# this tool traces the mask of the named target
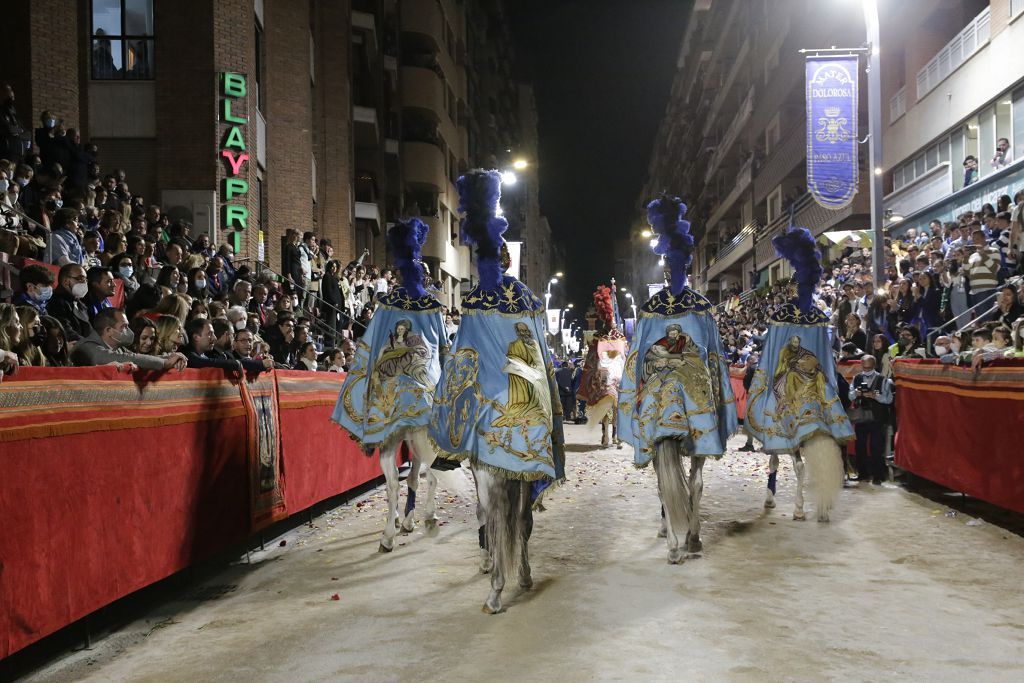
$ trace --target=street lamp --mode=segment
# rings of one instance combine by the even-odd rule
[[[519,158],[513,161],[513,168],[520,171],[525,170],[529,165],[526,159]]]
[[[545,294],[545,309],[549,308],[549,304],[551,296],[551,285],[559,283],[559,278],[557,277],[553,277],[548,281]]]
[[[518,180],[517,176],[514,172],[509,170],[501,171],[501,180],[502,184],[510,186],[515,185]]]
[[[640,233],[641,237],[645,239],[649,238],[653,236],[653,232],[649,229],[643,229]]]
[[[624,291],[626,296],[630,301],[630,305],[632,309],[633,313],[633,319],[635,320],[637,316],[637,309],[634,298],[633,294],[629,292]]]

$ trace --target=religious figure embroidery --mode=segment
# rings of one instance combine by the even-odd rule
[[[794,335],[789,338],[787,345],[780,351],[772,386],[778,408],[779,417],[788,414],[797,415],[803,406],[809,403],[823,405],[826,401],[826,378],[815,355],[801,345],[800,336]]]
[[[552,414],[547,376],[540,348],[527,324],[519,322],[514,325],[518,337],[508,345],[506,357],[507,362],[502,371],[508,375],[508,397],[505,407],[499,407],[501,415],[493,421],[492,427],[510,427],[549,424]]]
[[[682,332],[681,325],[671,324],[666,327],[666,334],[649,348],[644,357],[641,389],[641,395],[655,395],[661,407],[668,407],[672,402],[671,392],[680,385],[685,393],[701,410],[710,409],[712,402],[712,388],[709,370],[692,338]]]
[[[375,373],[381,378],[391,378],[405,374],[420,385],[427,385],[428,379],[427,375],[430,350],[421,336],[412,332],[412,322],[408,319],[400,319],[396,324],[393,332],[389,334],[388,341],[381,350],[375,365]]]

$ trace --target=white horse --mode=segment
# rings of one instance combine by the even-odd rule
[[[491,589],[482,609],[485,614],[496,614],[503,611],[501,596],[506,580],[518,579],[519,586],[526,591],[533,586],[528,555],[528,542],[532,532],[533,523],[531,493],[531,482],[523,480],[510,478],[493,470],[473,467],[478,496],[478,518],[482,523],[480,537],[482,550],[481,569],[483,573],[490,573]]]
[[[405,533],[411,533],[415,528],[415,516],[416,496],[421,469],[426,469],[428,486],[424,520],[429,533],[436,529],[437,522],[436,509],[436,500],[437,478],[431,467],[436,457],[436,452],[430,441],[426,426],[404,433],[401,438],[388,439],[380,448],[380,464],[385,477],[388,500],[388,518],[380,540],[379,553],[391,552],[394,547],[394,540],[399,528]],[[404,439],[411,452],[411,467],[406,480],[408,489],[407,500],[404,515],[399,518],[399,496],[400,484],[399,471],[396,461],[396,450]]]
[[[687,455],[688,451],[692,452],[692,443],[670,438],[658,441],[655,447],[654,465],[658,480],[659,492],[663,507],[662,530],[658,535],[666,538],[668,549],[668,563],[679,564],[685,559],[696,557],[703,550],[700,535],[700,504],[703,488],[702,471],[706,457]],[[682,461],[684,457],[690,461],[689,474],[685,473]],[[684,541],[679,540],[685,529]]]
[[[796,453],[792,454],[794,469],[797,479],[797,485],[793,520],[800,521],[807,519],[804,509],[804,487],[806,474],[810,475],[809,487],[813,498],[818,522],[827,522],[841,490],[844,474],[842,457],[838,443],[830,436],[818,433],[812,436],[802,444]],[[770,456],[768,485],[764,507],[770,509],[776,506],[775,500],[776,480],[779,463],[779,455],[772,452]]]

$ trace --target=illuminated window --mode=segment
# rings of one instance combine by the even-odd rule
[[[92,0],[91,9],[91,73],[94,80],[150,80],[154,78],[154,49],[153,0]]]

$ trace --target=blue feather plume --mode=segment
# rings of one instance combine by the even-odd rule
[[[460,199],[459,210],[464,216],[461,227],[461,239],[463,244],[476,247],[477,263],[481,287],[486,290],[495,289],[500,285],[503,273],[500,260],[500,252],[503,241],[502,234],[507,230],[508,222],[496,214],[500,197],[501,175],[495,170],[473,170],[460,177],[456,184]]]
[[[417,218],[411,218],[406,221],[398,222],[388,231],[388,237],[394,262],[402,277],[402,284],[409,294],[415,298],[425,297],[427,293],[423,285],[424,274],[421,262],[421,251],[429,230],[429,226]]]
[[[683,219],[688,207],[678,198],[664,194],[659,198],[652,201],[647,205],[648,221],[658,240],[654,248],[655,253],[664,256],[671,273],[670,291],[676,296],[686,288],[688,270],[692,261],[694,240],[690,232],[690,222]]]
[[[814,237],[807,228],[792,227],[773,238],[772,243],[778,256],[788,260],[794,271],[794,279],[797,284],[797,305],[804,314],[812,308],[812,296],[823,272],[820,260],[821,256]]]

